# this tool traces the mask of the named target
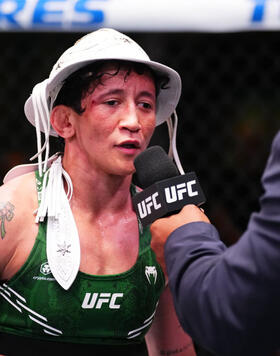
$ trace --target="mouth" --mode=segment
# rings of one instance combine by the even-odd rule
[[[117,147],[124,151],[128,153],[133,153],[133,154],[139,150],[141,146],[139,141],[135,140],[126,140],[117,145]]]
[[[121,143],[118,145],[116,146],[129,149],[139,149],[140,147],[140,143],[138,141],[134,140],[128,140],[130,141],[125,141]]]

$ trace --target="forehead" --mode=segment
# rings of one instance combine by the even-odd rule
[[[101,89],[111,84],[121,84],[122,86],[128,84],[129,86],[134,85],[138,86],[141,90],[141,87],[155,92],[155,79],[153,74],[151,70],[147,67],[142,65],[138,66],[133,63],[119,63],[110,62],[103,64],[96,73],[97,75],[97,82],[95,79],[92,84],[94,90]]]
[[[125,76],[125,80],[129,77],[130,73],[136,73],[136,74],[151,78],[154,83],[155,83],[155,77],[152,71],[146,66],[142,64],[131,62],[124,62],[118,61],[120,62],[109,61],[111,62],[105,62],[99,69],[97,73],[97,75],[104,75],[109,74],[109,76],[116,75],[120,74]]]

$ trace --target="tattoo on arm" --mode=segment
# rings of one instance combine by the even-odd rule
[[[6,203],[0,203],[0,222],[1,226],[0,229],[0,233],[1,239],[4,239],[6,233],[5,226],[5,221],[11,221],[14,216],[14,209],[15,209],[14,205],[9,202],[4,202]]]

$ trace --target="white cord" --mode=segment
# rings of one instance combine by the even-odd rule
[[[174,125],[171,117],[167,120],[169,136],[170,145],[169,148],[169,154],[174,160],[178,169],[180,174],[182,175],[185,174],[184,170],[181,164],[178,154],[176,144],[176,138],[178,122],[178,118],[175,110],[173,114],[174,118]]]
[[[37,107],[37,89],[39,85],[38,83],[33,89],[32,96],[32,101],[34,114],[35,122],[36,133],[37,141],[37,154],[29,159],[31,160],[36,159],[34,158],[38,157],[38,168],[40,177],[42,177],[42,158],[41,151],[42,153],[41,144],[40,120],[40,116]]]
[[[39,175],[42,176],[42,173],[47,170],[47,164],[49,156],[49,146],[50,124],[50,114],[46,100],[45,85],[45,81],[38,84],[34,87],[32,94],[32,101],[35,120],[36,133],[37,139],[37,152],[34,156],[30,158],[31,161],[38,157],[38,165]],[[42,147],[41,140],[41,126],[43,127],[43,131],[45,136],[45,141]],[[42,154],[45,151],[44,167],[43,163]]]
[[[72,198],[73,192],[73,186],[71,178],[67,172],[63,169],[62,164],[61,156],[59,155],[56,160],[52,163],[50,168],[45,172],[43,180],[42,189],[40,195],[40,200],[41,202],[36,215],[36,223],[40,222],[44,220],[46,216],[51,217],[57,218],[60,210],[60,202],[59,198],[61,194],[60,190],[61,188],[61,181],[65,180],[67,186],[67,190],[66,195],[69,202]],[[63,184],[62,186],[64,191]]]
[[[169,143],[169,147],[168,156],[172,158],[173,156],[173,150],[171,142],[172,142],[173,132],[173,126],[172,119],[173,118],[169,117],[166,122],[168,127]]]

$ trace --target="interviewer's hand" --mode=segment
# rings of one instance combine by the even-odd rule
[[[166,241],[168,237],[174,230],[183,225],[188,223],[195,222],[205,222],[210,223],[208,218],[201,209],[194,205],[185,205],[179,213],[172,215],[168,217],[158,219],[152,224],[150,228],[152,236],[151,246],[155,253],[157,258],[157,260],[160,264],[165,274],[166,280],[167,278],[166,267],[164,257],[164,246]]]

